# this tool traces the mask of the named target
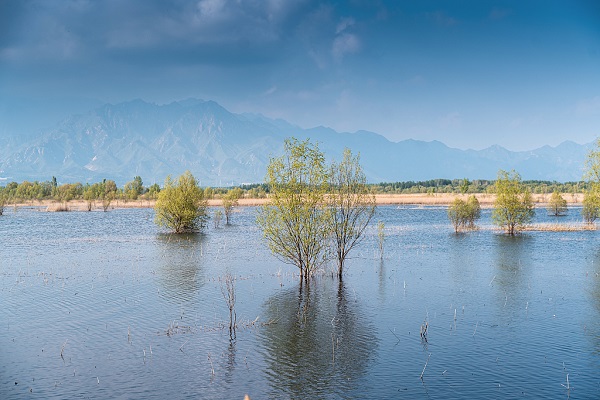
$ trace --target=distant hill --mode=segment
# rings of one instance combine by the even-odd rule
[[[494,179],[498,169],[516,169],[524,179],[567,181],[580,181],[586,154],[593,144],[581,145],[567,141],[555,147],[545,146],[531,151],[513,152],[496,145],[480,151],[453,149],[438,141],[427,142],[414,140],[392,142],[374,132],[340,133],[325,127],[303,129],[282,120],[275,120],[254,114],[234,114],[212,101],[189,99],[164,105],[157,105],[138,100],[113,105],[107,104],[81,115],[73,115],[45,132],[25,142],[20,142],[13,136],[0,150],[0,176],[9,180],[48,180],[55,175],[60,182],[95,182],[104,178],[116,180],[120,185],[139,174],[147,185],[154,182],[162,183],[167,175],[178,175],[189,169],[204,186],[223,186],[262,182],[270,157],[281,155],[285,137],[309,138],[318,142],[328,158],[340,159],[344,146],[359,154],[369,182],[421,180],[444,178]]]

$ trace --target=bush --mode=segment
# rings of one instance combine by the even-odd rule
[[[159,192],[157,201],[155,205],[155,223],[160,226],[170,229],[176,233],[197,232],[203,228],[208,217],[206,213],[207,202],[204,199],[204,194],[197,184],[196,180],[190,172],[187,171],[174,182],[169,175],[165,181],[164,189]]]

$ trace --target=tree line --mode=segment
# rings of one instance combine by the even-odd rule
[[[114,180],[106,179],[97,183],[71,183],[57,184],[55,177],[48,181],[37,181],[9,182],[4,186],[0,186],[0,195],[6,205],[17,202],[31,202],[48,200],[62,202],[67,202],[73,200],[105,200],[107,192],[113,200],[125,201],[144,200],[156,200],[161,188],[157,182],[149,186],[144,186],[141,176],[135,176],[132,181],[127,182],[124,186],[118,187]],[[496,180],[440,179],[423,181],[408,181],[373,183],[365,183],[374,194],[434,194],[438,193],[461,194],[472,194],[493,193]],[[534,194],[550,194],[556,192],[563,194],[577,194],[592,189],[591,181],[567,182],[563,183],[550,181],[527,180],[520,182]],[[210,199],[219,199],[232,189],[239,189],[241,198],[251,198],[258,199],[267,198],[270,193],[269,185],[265,183],[255,183],[229,187],[203,187],[203,198]]]

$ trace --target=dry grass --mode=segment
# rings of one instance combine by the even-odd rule
[[[595,224],[588,224],[584,223],[574,224],[547,223],[539,223],[535,224],[529,225],[523,228],[523,231],[534,231],[557,232],[564,232],[587,231],[592,231],[597,229]]]
[[[65,212],[70,211],[70,209],[67,205],[60,203],[51,203],[46,207],[46,211],[49,212]]]
[[[379,194],[375,195],[377,205],[407,205],[430,206],[447,206],[451,204],[456,197],[466,200],[469,195],[461,195],[450,193],[438,193],[434,194]],[[132,201],[114,200],[110,206],[111,209],[132,208],[153,208],[155,204],[155,200],[138,200]],[[495,200],[495,195],[491,194],[480,193],[475,195],[483,208],[492,208]],[[264,198],[243,198],[239,200],[239,206],[260,206],[268,203],[270,199]],[[68,211],[87,211],[87,202],[83,200],[74,200],[67,203]],[[537,208],[545,208],[551,195],[537,194],[532,195],[534,203]],[[59,204],[51,200],[45,200],[38,203],[40,208],[46,207],[48,211],[64,211],[59,209]],[[580,205],[583,198],[582,194],[571,195],[567,193],[563,196],[569,205]],[[218,207],[222,206],[222,199],[209,199],[208,205],[214,207]],[[92,209],[94,211],[102,210],[101,202],[95,202]],[[33,206],[32,202],[31,203],[17,204],[17,207],[29,206]]]

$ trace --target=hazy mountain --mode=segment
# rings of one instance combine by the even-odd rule
[[[34,138],[21,143],[13,136],[0,150],[0,176],[13,180],[47,180],[54,176],[61,182],[98,181],[104,178],[114,179],[121,184],[140,174],[146,184],[157,182],[162,183],[167,175],[178,175],[189,169],[204,186],[221,186],[244,183],[262,182],[269,159],[282,153],[284,138],[291,136],[316,140],[329,158],[339,159],[345,146],[361,154],[361,161],[370,182],[449,178],[494,179],[498,169],[515,169],[526,179],[567,181],[581,179],[585,156],[591,145],[580,145],[567,141],[556,147],[547,146],[527,152],[513,152],[496,145],[480,151],[452,149],[438,141],[427,142],[414,140],[392,142],[373,132],[340,133],[328,128],[320,127],[305,130],[282,120],[275,120],[254,114],[233,114],[214,102],[189,99],[160,106],[136,100],[115,105],[107,104],[84,114],[74,115]]]

